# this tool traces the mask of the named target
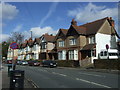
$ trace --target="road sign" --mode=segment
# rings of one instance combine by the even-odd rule
[[[10,48],[13,49],[17,49],[18,48],[18,44],[15,42],[14,42],[10,44]]]
[[[106,45],[106,49],[108,50],[109,49],[109,45],[107,43]]]

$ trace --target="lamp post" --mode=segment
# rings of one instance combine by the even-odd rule
[[[30,31],[31,33],[31,40],[32,38],[32,30]]]

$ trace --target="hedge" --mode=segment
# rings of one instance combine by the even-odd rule
[[[74,67],[74,60],[54,60],[57,62],[58,66],[63,67]]]
[[[120,70],[120,58],[119,60],[117,59],[108,59],[110,60],[102,59],[95,59],[94,62],[94,67],[100,69],[109,69]]]

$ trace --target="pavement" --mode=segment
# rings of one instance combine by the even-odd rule
[[[9,89],[10,83],[10,77],[8,77],[8,67],[7,66],[3,66],[1,70],[0,71],[0,77],[1,75],[0,81],[2,81],[0,84],[1,86],[0,87],[2,87],[3,90],[5,89]],[[25,77],[24,82],[24,88],[35,88],[35,87],[32,82]],[[2,88],[0,88],[0,89],[1,89]]]

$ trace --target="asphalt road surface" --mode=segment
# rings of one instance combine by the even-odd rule
[[[17,69],[22,70],[26,71],[25,72],[25,77],[26,77],[33,81],[38,87],[39,88],[118,88],[118,74],[105,73],[89,71],[80,70],[80,69],[63,68],[62,69],[60,68],[52,68],[42,67],[26,66],[17,66]]]

